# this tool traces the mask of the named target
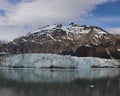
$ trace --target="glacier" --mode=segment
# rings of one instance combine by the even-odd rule
[[[11,67],[16,68],[14,67],[19,68],[50,68],[54,67],[59,68],[57,67],[68,68],[91,68],[93,66],[102,67],[106,67],[106,66],[111,68],[112,67],[116,68],[120,66],[120,62],[118,60],[114,59],[104,59],[92,57],[76,57],[68,55],[64,56],[62,55],[50,54],[34,53],[29,54],[31,53],[27,54],[23,54],[9,55],[2,57],[2,59],[0,61],[0,67]]]
[[[46,54],[36,53],[32,53],[30,54],[24,54],[8,55],[1,57],[0,62],[0,79],[10,80],[20,82],[60,82],[73,82],[74,80],[81,79],[90,79],[88,80],[94,79],[98,79],[107,77],[111,78],[120,74],[120,69],[116,69],[120,64],[120,63],[118,60],[112,59],[104,59],[92,57],[76,57],[67,55],[65,56],[53,54]],[[97,66],[102,67],[106,66],[111,67],[116,67],[114,68],[91,68],[91,66]],[[51,66],[55,66],[58,68],[56,69],[51,69]],[[59,69],[60,66],[60,68],[62,67],[64,69]],[[76,69],[70,69],[74,67]]]

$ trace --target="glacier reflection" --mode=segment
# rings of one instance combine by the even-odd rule
[[[77,79],[87,79],[85,80],[95,79],[108,78],[106,77],[112,78],[120,74],[120,70],[118,68],[117,70],[112,68],[113,69],[84,69],[68,70],[69,69],[57,70],[44,69],[30,68],[26,68],[20,69],[14,68],[10,69],[6,68],[1,68],[0,71],[0,79],[1,79],[5,78],[3,79],[13,80],[19,82],[37,82],[35,83],[40,82],[71,82]]]

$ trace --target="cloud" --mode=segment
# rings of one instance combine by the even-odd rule
[[[0,16],[0,26],[6,27],[6,30],[5,30],[8,34],[19,29],[19,32],[21,31],[22,32],[29,31],[22,27],[24,26],[28,26],[33,30],[39,27],[40,26],[48,24],[61,23],[68,23],[72,21],[77,21],[83,18],[84,17],[89,15],[92,10],[96,8],[96,4],[97,5],[107,2],[113,2],[117,0],[92,0],[88,2],[88,0],[19,0],[19,2],[15,2],[14,4],[13,0],[11,0],[13,2],[9,2],[10,0],[0,0],[0,9],[5,10],[4,12],[5,16]],[[12,30],[9,26],[14,26],[14,27]],[[1,34],[3,30],[0,29],[0,34]],[[0,35],[0,39],[1,39],[1,35]],[[4,36],[3,34],[2,38]],[[16,1],[18,0],[14,0]],[[18,25],[19,27],[18,29]],[[8,28],[8,32],[7,30]]]
[[[28,28],[24,26],[0,26],[0,40],[4,40],[9,41],[17,37],[22,36],[26,34],[27,31],[28,33],[31,29],[30,30],[28,26]]]
[[[115,34],[120,34],[120,27],[116,28],[112,28],[108,29],[108,32]]]

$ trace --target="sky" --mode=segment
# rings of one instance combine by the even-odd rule
[[[120,9],[120,0],[0,0],[0,40],[4,40],[8,41],[12,40],[17,37],[24,35],[29,32],[37,30],[41,27],[43,26],[55,24],[63,24],[65,25],[71,23],[69,22],[74,22],[81,25],[94,25],[98,26],[111,33],[118,34],[120,34]]]

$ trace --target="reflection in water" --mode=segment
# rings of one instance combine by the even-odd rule
[[[13,68],[14,69],[2,68],[4,69],[0,69],[0,73],[1,77],[0,78],[5,78],[11,80],[13,80],[19,82],[71,82],[76,79],[96,79],[111,77],[111,78],[116,76],[119,75],[119,70],[113,69],[89,69],[91,68],[85,69],[80,69],[72,70],[68,69],[64,70],[66,69],[61,70],[57,69],[58,70],[52,69],[53,70],[48,69],[26,68],[21,69]]]
[[[40,69],[0,69],[0,96],[119,96],[120,92],[120,79],[119,81],[120,75],[120,70],[118,69],[91,69],[85,70],[87,69],[68,70],[58,70]],[[90,86],[93,85],[93,87]]]

